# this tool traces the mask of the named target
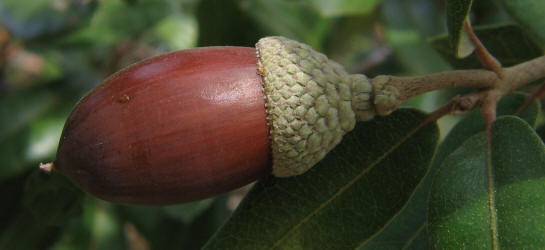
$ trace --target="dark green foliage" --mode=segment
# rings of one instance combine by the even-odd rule
[[[223,45],[244,46],[249,47],[253,46],[258,39],[264,35],[256,28],[256,24],[248,15],[248,13],[243,11],[237,1],[231,0],[202,0],[198,5],[196,13],[199,25],[199,33],[198,46],[219,46]]]
[[[487,45],[487,49],[505,66],[511,66],[534,58],[540,55],[543,47],[540,43],[536,43],[532,38],[525,33],[525,30],[518,26],[510,24],[495,26],[485,26],[475,28],[475,32],[480,39]],[[431,40],[432,46],[452,65],[457,68],[463,69],[480,68],[480,64],[477,58],[474,54],[468,57],[460,59],[455,57],[450,51],[448,44],[448,37],[445,35],[435,37]]]

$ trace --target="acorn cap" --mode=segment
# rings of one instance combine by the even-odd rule
[[[273,174],[278,177],[287,177],[301,174],[305,172],[318,162],[341,141],[342,136],[353,129],[357,120],[368,120],[373,118],[375,112],[371,99],[373,88],[366,76],[359,74],[349,75],[340,64],[330,60],[324,55],[315,51],[307,45],[282,37],[266,37],[259,40],[256,45],[259,71],[263,78],[266,111],[269,128],[273,159]]]

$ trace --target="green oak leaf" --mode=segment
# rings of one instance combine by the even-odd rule
[[[463,58],[469,56],[473,52],[475,48],[464,29],[464,22],[469,19],[469,15],[473,0],[446,0],[447,25],[449,38],[452,54],[456,55],[457,58]]]
[[[439,146],[434,158],[432,166],[425,178],[419,185],[405,208],[378,234],[360,249],[424,249],[428,248],[427,208],[428,198],[433,178],[442,161],[470,137],[485,130],[485,125],[478,109],[471,112],[454,127]],[[518,109],[526,100],[528,96],[520,93],[516,93],[504,97],[500,102],[497,109],[497,114],[500,116],[514,114]],[[525,109],[518,115],[530,124],[534,124],[540,111],[539,103],[535,101]]]
[[[511,66],[541,56],[543,53],[541,47],[519,26],[511,24],[500,24],[502,25],[480,26],[474,27],[474,31],[481,41],[494,56],[505,66]],[[430,39],[431,44],[450,64],[456,68],[465,69],[482,68],[481,64],[475,55],[460,59],[453,54],[449,46],[449,38],[445,35],[441,35]]]
[[[287,178],[276,178],[271,176],[258,182],[242,202],[232,217],[206,245],[206,249],[324,249],[355,248],[362,245],[385,227],[389,222],[404,206],[427,171],[438,139],[438,131],[435,124],[417,128],[426,115],[415,111],[407,110],[399,110],[386,117],[378,117],[371,121],[358,124],[354,130],[346,135],[342,142],[318,164],[303,175]]]
[[[527,31],[533,35],[539,42],[539,44],[542,44],[542,48],[545,48],[543,44],[545,41],[545,20],[543,17],[543,11],[545,8],[545,1],[539,0],[502,0],[503,5],[509,14],[516,20],[518,24],[525,27]]]
[[[429,211],[429,228],[435,248],[449,248],[490,249],[494,248],[517,249],[535,249],[545,245],[545,212],[545,146],[532,127],[518,117],[506,116],[498,119],[492,126],[491,146],[487,147],[485,132],[477,134],[466,141],[453,153],[446,158],[436,176],[432,187]]]

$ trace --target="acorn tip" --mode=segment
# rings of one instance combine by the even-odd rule
[[[46,163],[40,163],[39,166],[40,170],[41,170],[46,173],[50,174],[54,169],[54,164],[53,162],[50,162]]]

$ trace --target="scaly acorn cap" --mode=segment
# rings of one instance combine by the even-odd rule
[[[269,127],[273,159],[273,174],[278,177],[287,177],[301,174],[305,172],[318,162],[341,141],[342,136],[353,129],[357,120],[363,121],[372,119],[376,115],[372,97],[373,88],[367,77],[361,74],[348,74],[341,65],[329,59],[324,55],[314,50],[308,45],[279,36],[261,38],[256,45],[259,72],[262,76],[264,88],[267,117]]]

